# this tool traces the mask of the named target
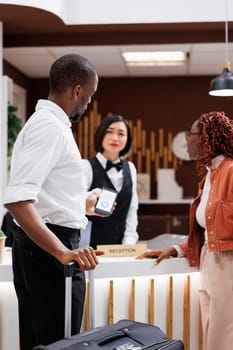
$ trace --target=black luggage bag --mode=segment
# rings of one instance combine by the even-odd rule
[[[163,331],[159,327],[144,323],[128,320],[121,320],[113,324],[100,327],[72,336],[70,336],[71,311],[71,280],[70,275],[74,269],[66,266],[65,271],[66,281],[65,324],[65,338],[46,346],[40,345],[33,348],[33,350],[112,350],[184,350],[184,345],[182,341],[168,339]]]
[[[93,350],[147,350],[184,350],[184,346],[182,342],[178,340],[173,340],[167,339],[166,335],[161,330],[161,329],[155,326],[130,320],[121,320],[113,324],[96,328],[92,330],[61,340],[47,346],[39,346],[33,349],[36,350],[86,350],[84,349]]]

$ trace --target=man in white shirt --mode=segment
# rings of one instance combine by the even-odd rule
[[[38,100],[35,112],[29,119],[20,133],[15,144],[12,157],[10,181],[7,188],[4,202],[7,209],[12,213],[18,226],[18,231],[16,235],[13,247],[13,260],[14,282],[19,304],[19,317],[21,350],[31,350],[36,345],[41,344],[46,345],[64,337],[64,285],[63,264],[74,260],[78,263],[80,271],[73,278],[72,321],[72,334],[79,332],[81,324],[85,291],[85,283],[84,270],[94,269],[98,263],[97,255],[103,254],[90,248],[79,249],[80,230],[86,226],[87,220],[85,214],[94,215],[94,206],[99,194],[98,188],[87,195],[83,181],[83,171],[81,157],[71,130],[71,121],[77,121],[85,110],[97,88],[98,78],[94,66],[85,58],[78,55],[70,54],[59,58],[53,64],[50,71],[49,80],[50,89],[48,100]]]

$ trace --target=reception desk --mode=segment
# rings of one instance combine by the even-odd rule
[[[158,266],[154,266],[154,261],[148,259],[140,261],[133,258],[99,258],[100,263],[96,269],[87,274],[87,291],[82,331],[95,327],[115,322],[123,318],[128,318],[157,325],[171,338],[183,339],[187,350],[202,350],[202,341],[200,329],[200,322],[198,292],[199,284],[199,273],[196,268],[190,268],[186,259],[171,259],[161,262]],[[18,350],[18,326],[17,303],[12,281],[12,272],[10,251],[7,251],[3,263],[0,267],[0,350]]]
[[[177,259],[173,258],[163,261],[156,267],[152,259],[136,260],[133,258],[100,258],[100,263],[97,268],[89,273],[89,296],[86,304],[88,305],[85,311],[85,329],[91,328],[112,323],[125,318],[157,325],[166,333],[169,338],[173,338],[182,339],[185,344],[185,350],[202,350],[202,334],[200,324],[200,317],[198,291],[200,279],[198,269],[189,267],[187,259]],[[88,311],[90,317],[88,321]]]
[[[13,280],[12,266],[11,257],[11,248],[5,248],[4,255],[3,264],[0,264],[0,350],[19,350],[19,337],[18,324],[17,301],[16,296],[12,280]]]

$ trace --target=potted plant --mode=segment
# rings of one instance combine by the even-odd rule
[[[14,106],[10,104],[8,104],[8,151],[7,153],[8,157],[11,157],[13,146],[16,140],[18,134],[21,129],[22,125],[22,122],[20,118],[19,119],[15,113],[17,111],[17,107]]]
[[[6,237],[6,236],[2,230],[0,230],[0,238],[5,237]]]
[[[0,264],[2,263],[4,251],[6,236],[2,230],[0,230]]]

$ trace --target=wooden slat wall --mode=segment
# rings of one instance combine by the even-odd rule
[[[87,282],[86,287],[86,293],[84,307],[84,329],[85,331],[90,329],[90,293],[89,282]]]
[[[186,350],[190,350],[190,277],[188,274],[186,277],[185,275],[184,294],[184,319],[183,336],[185,348]]]
[[[153,325],[154,324],[155,324],[154,310],[155,304],[155,296],[154,279],[150,279],[152,280],[149,280],[148,300],[148,323]]]
[[[130,289],[129,306],[129,319],[131,320],[135,320],[135,281],[133,278],[130,283]]]
[[[112,324],[114,321],[113,303],[113,299],[114,295],[113,296],[114,286],[114,282],[112,279],[109,283],[108,306],[108,314],[107,316],[108,324]]]
[[[177,169],[178,161],[172,152],[172,145],[173,133],[160,127],[158,130],[146,130],[143,126],[143,122],[141,118],[138,118],[134,120],[128,120],[133,139],[133,145],[131,153],[128,158],[130,160],[134,162],[138,173],[145,173],[149,174],[152,182],[157,182],[157,174],[158,168],[170,168]],[[98,110],[98,105],[97,101],[93,101],[93,108],[90,112],[88,117],[86,114],[79,123],[73,126],[74,137],[78,145],[83,158],[89,158],[95,155],[93,143],[94,141],[94,134],[97,127],[100,124],[102,117]],[[179,164],[183,163],[179,160]]]
[[[190,320],[191,310],[190,291],[191,287],[190,282],[190,275],[184,275],[183,294],[183,325],[181,325],[183,332],[183,341],[185,346],[185,350],[190,350]],[[166,334],[168,338],[173,339],[173,315],[174,295],[173,276],[169,276],[168,279],[166,295],[166,307],[163,309],[166,314]],[[148,290],[147,289],[148,297],[148,303],[147,318],[149,324],[156,324],[155,315],[154,315],[156,307],[155,288],[155,279],[149,279]],[[106,304],[107,302],[107,314],[106,316],[107,324],[111,324],[116,321],[114,318],[114,309],[117,310],[117,305],[114,305],[114,280],[109,280],[108,285],[108,290]],[[129,312],[128,318],[135,321],[135,313],[137,298],[135,297],[137,284],[135,283],[135,279],[132,278],[129,282],[128,287],[129,289],[124,298],[128,298]],[[89,285],[87,284],[86,298],[84,312],[84,330],[90,330],[90,312],[89,305],[90,301],[89,292]],[[198,319],[199,337],[199,346],[197,350],[203,350],[203,344],[201,322],[200,316]]]
[[[173,338],[173,278],[174,277],[170,276],[168,281],[167,298],[167,304],[166,317],[166,333],[168,338],[171,339]]]

